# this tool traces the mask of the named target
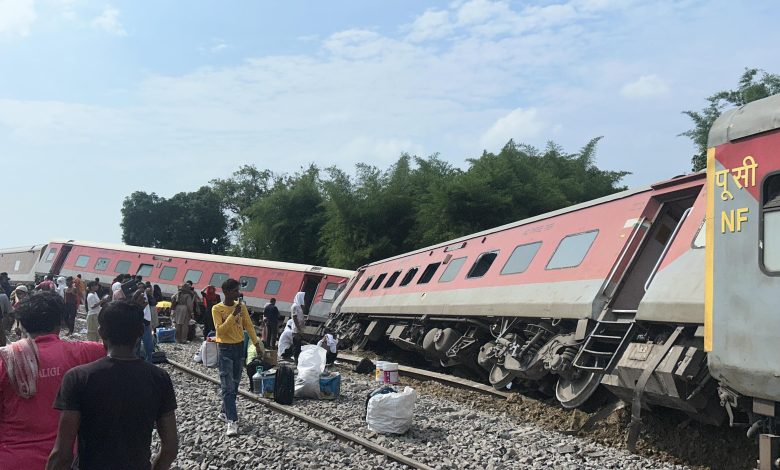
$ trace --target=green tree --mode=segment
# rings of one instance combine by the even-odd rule
[[[467,171],[455,175],[449,184],[435,187],[428,198],[420,205],[417,216],[419,227],[425,227],[425,221],[433,221],[424,232],[423,244],[432,244],[590,200],[625,189],[617,184],[628,172],[599,170],[594,163],[596,147],[600,137],[592,140],[577,154],[566,154],[561,147],[551,142],[543,152],[526,145],[516,145],[511,139],[498,154],[485,152],[481,157],[468,160],[470,166]]]
[[[238,234],[241,228],[249,219],[248,211],[256,202],[266,194],[273,183],[273,173],[269,170],[259,170],[253,165],[243,165],[228,178],[211,180],[210,184],[215,192],[220,198],[223,210],[229,215],[229,231],[239,240]],[[241,251],[240,245],[237,251]]]
[[[198,191],[178,193],[168,200],[153,193],[135,192],[125,199],[123,203],[121,224],[124,242],[132,245],[215,254],[224,254],[229,244],[227,230],[228,220],[221,207],[221,197],[209,187],[203,186]]]
[[[214,254],[224,254],[229,246],[227,231],[228,227],[228,220],[222,209],[222,200],[214,190],[206,185],[194,192],[184,192],[176,194],[167,201],[168,206],[164,214],[167,218],[166,230],[167,238],[164,242],[163,248]]]
[[[706,159],[707,143],[709,132],[716,119],[720,116],[727,106],[742,106],[746,104],[775,94],[780,93],[780,76],[768,73],[760,69],[752,68],[747,68],[739,80],[738,88],[734,90],[726,90],[715,93],[707,98],[708,105],[700,111],[683,111],[684,114],[690,117],[694,124],[693,128],[680,134],[691,139],[697,150],[691,160],[693,172],[706,168]]]
[[[320,249],[320,232],[324,220],[318,168],[312,164],[306,169],[291,176],[283,176],[277,177],[271,189],[267,189],[264,195],[243,212],[248,220],[241,226],[240,241],[244,255],[270,260],[314,264],[322,264],[319,255]]]
[[[132,245],[150,247],[161,247],[161,236],[163,236],[163,228],[160,223],[159,213],[163,210],[165,199],[154,193],[149,194],[141,191],[136,191],[124,199],[121,211],[122,219],[120,224],[123,242]]]

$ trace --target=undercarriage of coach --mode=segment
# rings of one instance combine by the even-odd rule
[[[612,394],[628,403],[638,403],[636,413],[653,405],[681,410],[694,419],[711,424],[720,424],[725,418],[724,410],[718,403],[716,385],[709,375],[698,329],[694,326],[688,327],[654,324],[634,325],[618,344],[603,346],[589,337],[596,336],[607,342],[619,336],[611,336],[592,321],[537,319],[510,317],[495,318],[361,315],[347,313],[332,317],[326,326],[339,333],[341,347],[359,349],[390,345],[415,354],[432,364],[489,383],[498,389],[512,389],[555,396],[564,408],[591,408],[604,402]]]

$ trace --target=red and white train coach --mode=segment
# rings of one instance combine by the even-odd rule
[[[121,274],[141,275],[144,281],[159,285],[166,296],[172,296],[181,284],[191,281],[198,292],[208,285],[214,285],[219,291],[225,279],[232,278],[239,280],[246,305],[255,308],[262,308],[270,298],[277,298],[277,305],[282,314],[288,314],[295,294],[300,291],[306,292],[306,310],[313,323],[324,320],[341,286],[353,275],[353,271],[308,265],[140,247],[118,244],[99,243],[68,240],[51,242],[40,250],[40,258],[35,267],[35,271],[40,274],[51,273],[56,275],[75,276],[80,273],[85,280],[99,278],[103,284],[110,284],[112,279]]]
[[[377,341],[387,341],[404,350],[415,351],[444,366],[466,369],[489,380],[496,387],[516,386],[540,388],[554,394],[566,408],[583,405],[601,385],[629,400],[638,391],[644,403],[657,403],[678,408],[709,422],[719,421],[723,412],[699,413],[709,402],[700,391],[709,386],[703,344],[705,173],[696,173],[610,196],[471,235],[370,264],[360,268],[335,305],[329,325],[358,347]]]

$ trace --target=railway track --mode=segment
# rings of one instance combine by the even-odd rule
[[[513,394],[498,390],[493,387],[474,381],[450,375],[407,366],[399,365],[399,375],[408,377],[423,381],[434,381],[448,386],[470,390],[489,395],[505,399]],[[342,354],[340,352],[338,360],[352,364],[357,364],[363,357]]]
[[[427,470],[434,470],[429,466],[420,462],[354,434],[331,425],[306,414],[296,411],[291,408],[277,403],[271,400],[259,397],[245,390],[239,389],[238,393],[245,398],[269,409],[303,422],[314,428],[330,433],[341,439],[361,446],[375,453],[414,469]],[[217,385],[221,384],[218,380],[175,361],[169,359],[167,363],[176,369],[189,375]]]

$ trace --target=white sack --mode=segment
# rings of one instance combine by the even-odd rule
[[[405,387],[404,391],[395,393],[378,394],[370,398],[367,407],[366,419],[369,429],[378,433],[384,433],[401,434],[406,433],[411,426],[412,422],[415,404],[418,396],[416,391],[410,387]]]
[[[203,363],[206,367],[213,368],[218,366],[218,343],[210,341],[203,341],[200,351],[201,359]]]
[[[301,353],[298,358],[297,375],[295,382],[295,391],[294,396],[300,398],[312,398],[317,399],[321,398],[319,382],[320,376],[324,370],[326,361],[326,350],[316,345],[307,345],[302,347]]]

